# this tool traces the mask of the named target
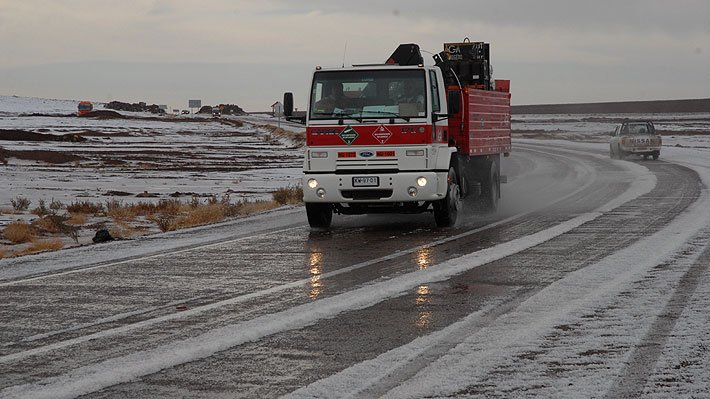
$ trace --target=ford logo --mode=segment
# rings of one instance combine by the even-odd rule
[[[375,154],[373,152],[369,151],[363,151],[359,152],[359,154],[361,157],[365,157],[366,158],[371,157]]]

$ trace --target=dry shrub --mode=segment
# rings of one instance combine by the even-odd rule
[[[238,202],[236,203],[230,203],[222,204],[222,206],[224,213],[226,217],[232,217],[239,216],[242,208],[243,204],[242,202]]]
[[[204,205],[195,196],[190,203],[181,204],[179,200],[163,200],[158,205],[159,211],[146,217],[157,225],[162,232],[219,222],[229,217],[248,215],[273,209],[281,205],[275,201],[269,201],[241,202],[231,203],[227,194],[219,198],[213,196],[208,198]]]
[[[133,206],[126,206],[120,205],[118,206],[113,206],[108,208],[107,215],[117,222],[123,222],[135,220],[135,218],[138,216]]]
[[[133,237],[137,230],[128,224],[122,222],[118,222],[110,228],[109,232],[111,236],[117,239],[129,239]]]
[[[66,223],[70,217],[65,215],[50,214],[39,219],[33,222],[33,225],[42,232],[53,234],[63,234],[71,238],[78,243],[78,234],[79,228],[75,226]]]
[[[104,211],[103,205],[100,203],[94,203],[87,201],[76,201],[67,206],[67,211],[71,213],[79,213],[91,215],[98,215],[103,213]]]
[[[147,217],[148,219],[154,222],[162,232],[171,231],[176,229],[175,223],[176,215],[164,213],[158,213]]]
[[[36,228],[41,232],[44,232],[52,234],[56,234],[61,232],[61,225],[63,222],[58,218],[47,217],[43,217],[31,223]]]
[[[180,200],[176,199],[163,199],[158,202],[158,204],[153,207],[143,206],[147,211],[149,208],[151,213],[146,214],[146,218],[156,223],[159,229],[164,232],[174,230],[178,228],[176,222],[183,206]],[[185,205],[186,210],[190,208]]]
[[[5,258],[7,255],[5,251],[1,250],[0,251],[0,259]]]
[[[254,202],[245,202],[241,203],[239,210],[239,215],[248,215],[265,211],[277,208],[279,205],[276,201],[256,201]]]
[[[35,237],[35,232],[31,225],[30,225],[25,222],[17,221],[11,223],[4,228],[3,232],[3,236],[8,240],[16,244],[28,242],[32,241]]]
[[[62,249],[64,246],[63,242],[57,238],[46,240],[40,240],[32,241],[31,245],[23,250],[16,253],[15,255],[19,256],[42,252],[48,251],[52,251]]]
[[[141,201],[136,204],[132,205],[133,212],[137,215],[144,216],[148,216],[156,213],[158,208],[156,204],[149,202],[145,202]]]
[[[163,199],[158,202],[156,209],[156,211],[168,214],[177,215],[182,207],[181,201],[177,199]]]
[[[280,188],[272,193],[273,199],[276,202],[281,205],[294,204],[300,204],[303,200],[303,191],[301,187],[299,186],[292,187],[290,186],[285,188]]]
[[[69,217],[66,222],[68,224],[76,226],[81,226],[87,223],[87,215],[83,213],[71,213]]]
[[[175,228],[183,228],[214,223],[224,220],[226,216],[223,205],[218,203],[214,203],[195,208],[190,210],[186,215],[179,217],[175,220]]]
[[[49,206],[50,209],[55,212],[63,208],[64,206],[64,205],[61,201],[52,199]]]
[[[31,201],[24,197],[18,196],[14,199],[11,199],[11,203],[13,208],[15,212],[19,212],[26,211],[29,207],[31,203]]]
[[[45,201],[43,200],[45,199],[40,199],[38,203],[38,207],[34,208],[31,212],[31,213],[36,215],[42,217],[49,214],[51,209],[47,208]]]

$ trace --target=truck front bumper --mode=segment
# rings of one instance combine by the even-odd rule
[[[428,171],[424,172],[408,172],[373,174],[310,174],[306,172],[303,179],[304,202],[335,203],[410,202],[439,200],[445,197],[447,190],[447,172],[439,172]],[[368,186],[360,186],[363,180],[368,180]],[[376,185],[371,179],[361,179],[377,177]]]

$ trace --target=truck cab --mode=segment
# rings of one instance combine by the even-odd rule
[[[309,111],[307,115],[307,149],[304,161],[304,201],[311,220],[332,210],[338,213],[351,214],[385,212],[418,212],[446,196],[448,187],[447,180],[451,155],[456,149],[448,146],[445,85],[440,71],[437,67],[384,65],[333,69],[317,69],[313,75]]]

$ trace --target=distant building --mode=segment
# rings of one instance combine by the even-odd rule
[[[280,102],[278,101],[271,105],[272,111],[272,115],[274,116],[278,116],[282,115],[283,111],[283,104]]]

